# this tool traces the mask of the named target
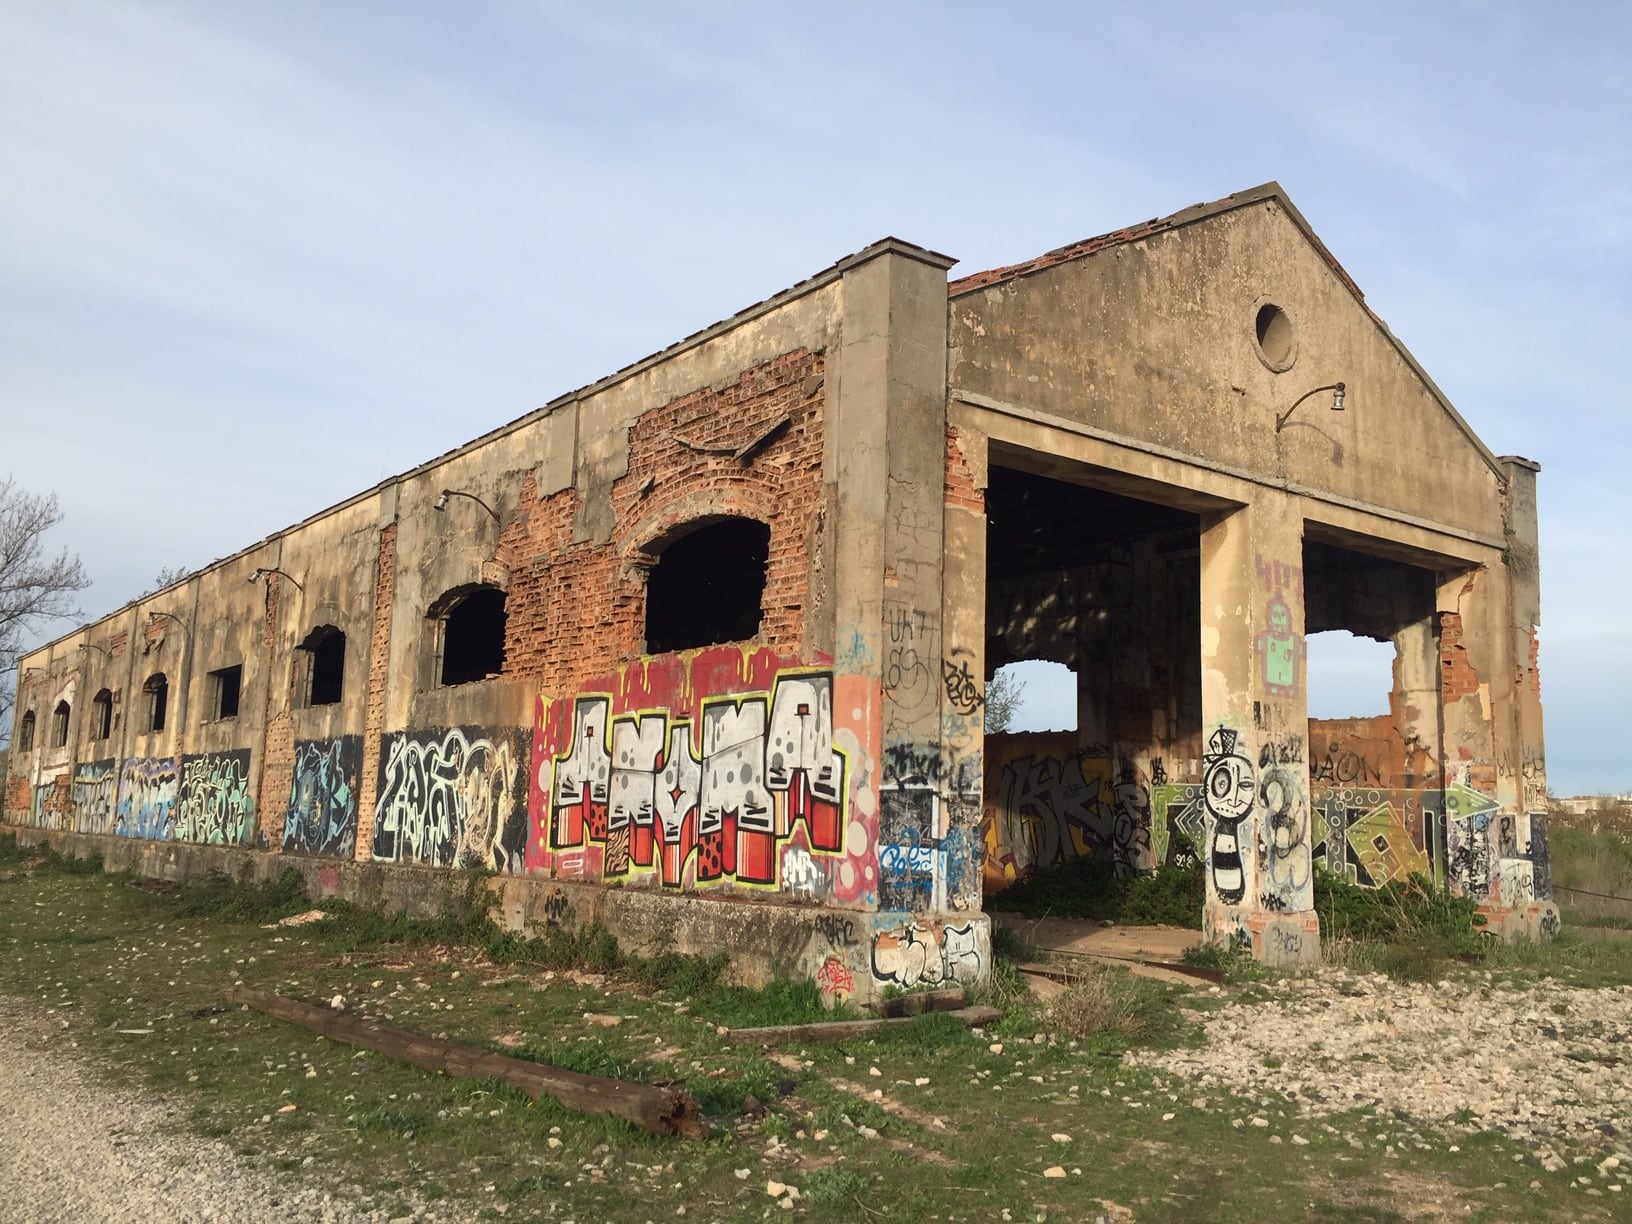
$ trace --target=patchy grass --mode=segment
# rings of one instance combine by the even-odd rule
[[[1274,1067],[1249,1099],[1123,1065],[1117,1051],[1132,1041],[1185,1040],[1182,1005],[1208,997],[1114,973],[1055,1014],[1016,994],[1003,1021],[982,1035],[935,1014],[877,1038],[758,1051],[727,1045],[716,1026],[795,1021],[825,1012],[806,983],[734,987],[720,958],[625,958],[603,931],[524,941],[495,930],[482,909],[424,923],[330,905],[324,922],[270,930],[259,920],[300,902],[267,886],[153,894],[120,875],[86,874],[0,838],[0,991],[24,1000],[110,1077],[164,1092],[195,1134],[224,1138],[245,1159],[334,1183],[356,1181],[385,1209],[404,1192],[447,1200],[453,1218],[485,1220],[646,1220],[677,1216],[734,1222],[778,1218],[868,1222],[1109,1219],[1171,1220],[1608,1219],[1619,1201],[1588,1197],[1573,1175],[1542,1173],[1527,1148],[1496,1137],[1449,1137],[1366,1112],[1311,1122],[1273,1094]],[[614,1119],[586,1117],[493,1083],[432,1076],[244,1009],[222,1009],[222,991],[238,982],[314,1001],[343,994],[349,1009],[417,1029],[586,1071],[683,1086],[701,1103],[714,1135],[703,1143],[657,1139]],[[1610,973],[1609,953],[1559,942],[1551,973]],[[801,1190],[785,1210],[765,1190],[772,1180]],[[184,914],[200,894],[211,898],[206,915]],[[1515,952],[1509,972],[1541,972]],[[1237,1126],[1248,1113],[1266,1119],[1265,1129]]]

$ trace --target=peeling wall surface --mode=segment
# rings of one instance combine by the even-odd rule
[[[45,645],[23,660],[2,819],[44,835],[151,844],[309,864],[319,885],[344,863],[406,871],[489,870],[516,926],[557,923],[552,888],[641,931],[698,923],[694,943],[815,979],[834,998],[984,976],[990,964],[986,901],[1030,874],[1089,856],[1125,875],[1201,864],[1209,883],[1205,930],[1284,963],[1317,957],[1319,868],[1371,887],[1419,873],[1521,926],[1548,921],[1533,463],[1491,454],[1382,323],[1274,184],[950,284],[947,257],[888,239],[697,335]],[[1393,643],[1397,657],[1387,716],[1310,721],[1307,635],[1336,627]],[[1075,729],[986,735],[986,686],[997,667],[1022,658],[1061,661],[1078,675]]]

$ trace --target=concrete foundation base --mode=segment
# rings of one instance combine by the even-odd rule
[[[988,981],[991,967],[990,922],[984,913],[921,915],[895,911],[875,912],[605,887],[538,877],[484,876],[431,868],[332,860],[238,848],[6,827],[22,846],[49,845],[65,856],[101,859],[106,869],[182,883],[220,871],[241,880],[271,880],[290,868],[301,873],[314,900],[334,898],[416,917],[433,917],[470,903],[474,886],[493,894],[493,917],[504,928],[524,933],[599,924],[612,934],[627,954],[649,955],[664,951],[730,957],[733,980],[753,987],[780,977],[815,979],[829,1000],[866,1002],[888,989],[957,982],[973,987]]]
[[[1318,915],[1313,910],[1285,914],[1263,913],[1254,914],[1247,921],[1255,957],[1267,965],[1289,968],[1316,966],[1322,963]]]
[[[1558,907],[1553,901],[1536,901],[1523,906],[1503,908],[1480,908],[1480,913],[1485,919],[1484,931],[1507,943],[1549,940],[1558,934],[1561,925]]]

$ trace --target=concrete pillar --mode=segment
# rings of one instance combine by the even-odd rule
[[[1547,847],[1546,806],[1547,791],[1539,669],[1540,582],[1536,490],[1538,464],[1518,456],[1505,456],[1501,458],[1507,474],[1505,513],[1508,547],[1504,560],[1508,574],[1508,626],[1514,687],[1512,750],[1503,763],[1519,774],[1513,783],[1519,796],[1518,825],[1518,854],[1531,864],[1532,899],[1542,902],[1551,898],[1550,860]]]
[[[1205,852],[1208,878],[1203,927],[1212,940],[1246,939],[1259,959],[1282,965],[1313,963],[1319,960],[1319,923],[1314,911],[1307,750],[1307,703],[1301,515],[1291,497],[1266,489],[1250,506],[1203,515],[1201,537],[1201,627],[1204,803],[1206,810]]]
[[[1446,852],[1442,794],[1444,783],[1442,713],[1440,699],[1440,652],[1435,618],[1430,612],[1400,627],[1391,637],[1395,650],[1394,687],[1390,697],[1391,715],[1404,744],[1403,773],[1397,784],[1414,800],[1421,795],[1422,805],[1412,814],[1423,821],[1422,838],[1429,860],[1429,871],[1437,887],[1446,886]],[[1419,763],[1432,763],[1426,772],[1417,768]]]
[[[843,542],[834,566],[835,703],[850,716],[877,790],[877,908],[925,913],[960,905],[978,907],[980,880],[972,852],[979,811],[980,761],[964,735],[961,749],[949,749],[943,736],[943,538],[945,511],[947,310],[945,273],[952,260],[888,241],[846,270],[838,387],[830,420],[836,481],[836,538]]]

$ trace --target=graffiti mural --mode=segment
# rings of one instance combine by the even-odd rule
[[[871,950],[871,970],[876,982],[907,988],[951,982],[974,984],[979,979],[990,950],[981,947],[983,930],[968,922],[954,926],[916,921],[874,934]]]
[[[538,703],[530,801],[537,830],[528,865],[552,865],[558,874],[599,879],[647,880],[672,889],[728,884],[781,888],[807,899],[829,895],[851,829],[849,764],[834,729],[834,676],[781,659],[768,650],[722,648],[689,655],[651,656],[571,699]]]
[[[1495,800],[1459,782],[1444,789],[1444,809],[1447,849],[1447,877],[1453,891],[1460,895],[1483,899],[1490,894],[1494,864],[1492,850],[1492,828],[1501,812]]]
[[[82,763],[75,768],[72,787],[73,830],[80,833],[109,834],[114,832],[117,819],[118,768],[116,759],[107,759],[102,761]]]
[[[121,836],[153,840],[168,840],[172,834],[172,825],[179,781],[179,765],[175,758],[132,758],[125,761],[120,771],[115,832]]]
[[[348,859],[354,857],[357,828],[358,781],[362,764],[362,742],[359,736],[344,736],[333,740],[299,741],[295,744],[294,764],[282,842],[284,852],[331,856]]]
[[[252,840],[254,829],[254,804],[250,781],[250,751],[246,749],[229,752],[182,756],[178,799],[171,839],[208,844],[246,845]]]
[[[440,730],[389,733],[383,737],[372,854],[376,861],[422,864],[445,867],[477,866],[504,872],[523,871],[526,836],[525,784],[522,774],[521,731],[489,732],[471,727]]]
[[[1156,866],[1152,843],[1153,793],[1141,771],[1129,764],[1115,768],[1106,748],[1079,748],[1074,733],[1022,733],[987,737],[985,811],[981,830],[984,884],[989,895],[1036,870],[1083,857],[1105,856],[1123,876]]]
[[[1218,898],[1226,904],[1240,904],[1246,895],[1246,879],[1240,848],[1240,825],[1252,812],[1256,797],[1257,781],[1251,760],[1239,750],[1237,731],[1220,727],[1209,738],[1204,763],[1202,793],[1209,828],[1208,845],[1209,880]]]

